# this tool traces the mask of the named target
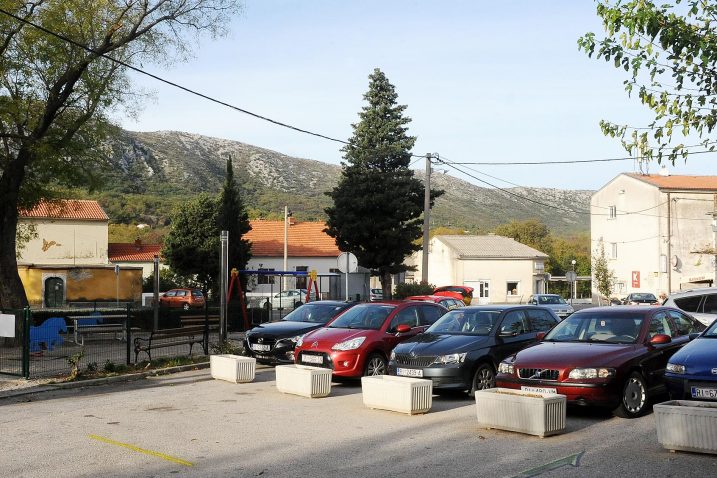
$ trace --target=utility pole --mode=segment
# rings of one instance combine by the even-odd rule
[[[220,279],[220,340],[225,341],[227,337],[227,305],[228,271],[228,254],[229,232],[223,229],[220,234],[221,252]]]
[[[428,152],[425,157],[425,179],[424,204],[423,243],[421,276],[421,282],[428,283],[428,264],[429,242],[430,209],[430,188],[431,164],[432,154]],[[435,157],[438,157],[437,152]]]
[[[713,197],[713,210],[711,214],[713,219],[712,221],[713,241],[713,263],[714,271],[713,286],[717,286],[717,193]]]
[[[289,218],[291,214],[288,209],[288,206],[285,206],[284,211],[284,239],[283,262],[283,270],[285,273],[288,269],[288,238]],[[286,290],[288,287],[288,278],[284,273],[282,276],[283,290]]]

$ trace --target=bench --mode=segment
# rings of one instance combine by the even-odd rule
[[[218,316],[208,316],[208,318],[203,315],[190,315],[188,316],[180,316],[180,320],[182,327],[195,326],[202,326],[205,324],[205,320],[207,320],[211,329],[212,328],[219,325],[220,317]]]
[[[135,364],[140,352],[145,352],[151,362],[151,351],[154,349],[182,345],[190,345],[189,355],[191,355],[193,346],[196,343],[204,344],[204,326],[191,326],[171,329],[163,329],[154,331],[147,337],[138,337],[134,339]]]
[[[60,317],[53,317],[45,320],[40,326],[30,326],[30,352],[38,352],[42,351],[41,343],[44,343],[47,349],[51,351],[55,345],[62,345],[64,339],[60,336],[60,332],[67,333],[67,326],[64,318]]]
[[[124,323],[127,318],[127,314],[119,315],[103,315],[95,314],[88,316],[83,316],[67,317],[74,322],[74,342],[80,345],[84,345],[85,336],[89,337],[90,335],[99,334],[113,334],[115,340],[126,340],[126,327],[125,323],[107,324],[101,322],[105,319],[122,319]],[[118,333],[120,336],[118,339]]]

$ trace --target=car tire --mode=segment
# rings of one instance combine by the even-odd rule
[[[387,375],[387,363],[385,359],[382,355],[377,353],[372,353],[367,359],[366,364],[364,370],[364,376],[368,376]]]
[[[188,311],[190,308],[190,304],[188,303],[184,303],[182,307],[184,309],[182,310]]]
[[[471,387],[468,393],[470,397],[474,397],[477,390],[482,390],[496,387],[495,386],[495,372],[490,364],[484,363],[479,365],[474,374],[471,383]]]
[[[622,418],[636,418],[644,414],[648,407],[648,402],[647,387],[643,376],[638,372],[633,372],[624,383],[619,406],[615,409],[614,414]]]

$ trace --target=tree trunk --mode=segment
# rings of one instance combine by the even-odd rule
[[[380,282],[382,286],[383,299],[388,300],[392,299],[392,276],[390,272],[386,270],[380,270]]]

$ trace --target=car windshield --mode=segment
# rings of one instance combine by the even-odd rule
[[[324,324],[343,310],[348,307],[348,304],[306,304],[294,310],[280,320],[285,321],[306,322],[311,323]]]
[[[630,300],[640,300],[655,301],[657,300],[654,294],[648,293],[634,293],[630,295]]]
[[[538,300],[537,301],[540,305],[561,304],[566,304],[566,302],[562,297],[555,295],[557,296],[538,296]]]
[[[577,315],[573,315],[556,325],[545,337],[544,341],[561,342],[595,342],[628,344],[636,342],[645,316],[637,313],[609,314],[597,313],[584,313]]]
[[[501,313],[501,310],[469,309],[456,309],[445,314],[436,322],[426,330],[426,333],[455,334],[484,335],[489,335],[496,324]]]
[[[717,321],[716,321],[712,323],[712,324],[703,334],[702,336],[705,337],[713,338],[717,338]]]
[[[329,328],[365,329],[374,330],[380,329],[388,316],[396,307],[392,305],[362,304],[351,308],[330,324]]]

